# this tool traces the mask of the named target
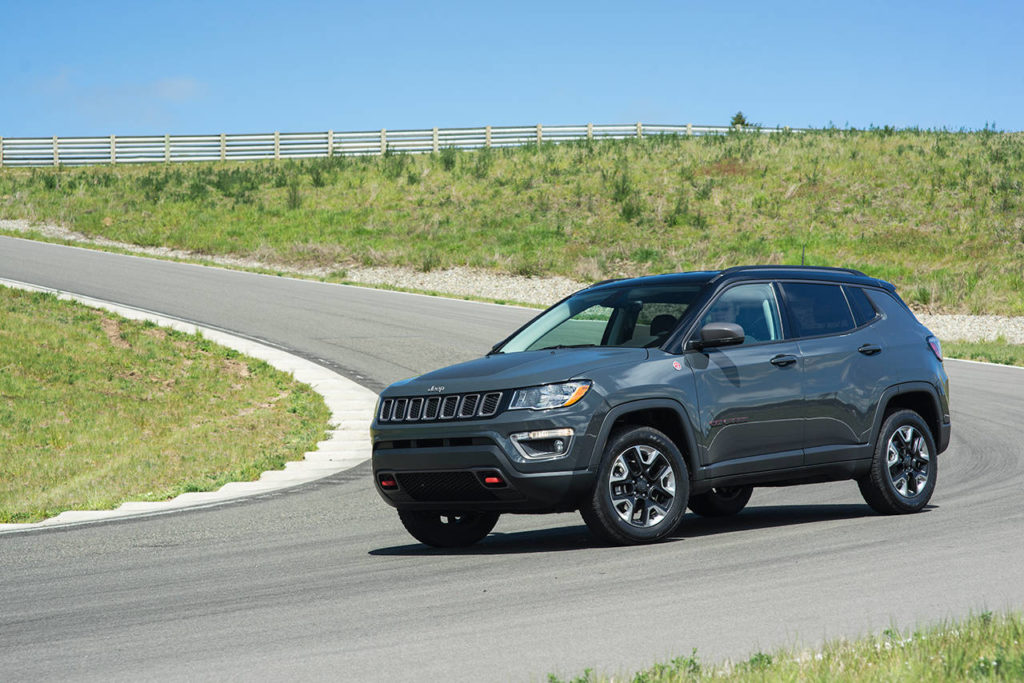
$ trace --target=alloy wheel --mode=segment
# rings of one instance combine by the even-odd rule
[[[659,525],[667,516],[675,498],[676,489],[675,476],[669,458],[655,447],[646,445],[633,445],[618,455],[613,462],[608,478],[608,490],[614,510],[622,520],[634,527],[649,528]]]
[[[913,498],[923,491],[928,482],[930,458],[926,441],[914,426],[904,425],[895,430],[889,440],[887,447],[887,469],[890,480],[895,490],[904,498]]]

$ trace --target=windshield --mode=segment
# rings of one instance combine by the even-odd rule
[[[695,286],[668,286],[661,285],[606,288],[593,291],[585,290],[572,296],[544,313],[507,341],[498,352],[503,353],[549,349],[592,346],[653,347],[661,345],[673,330],[700,289]]]

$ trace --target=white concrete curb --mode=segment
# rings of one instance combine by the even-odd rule
[[[375,393],[326,368],[276,348],[217,330],[177,320],[146,311],[52,289],[0,278],[0,285],[31,291],[53,293],[59,298],[77,301],[91,307],[104,309],[130,319],[151,321],[159,325],[191,334],[200,333],[209,340],[266,362],[277,369],[292,374],[297,381],[308,384],[322,396],[331,413],[331,423],[335,426],[328,439],[317,444],[317,450],[306,453],[304,460],[287,462],[284,469],[263,472],[257,481],[228,483],[217,491],[182,494],[171,500],[158,502],[126,502],[114,510],[92,511],[67,511],[38,523],[0,524],[0,533],[124,518],[205,506],[307,483],[357,466],[370,457],[371,447],[369,428],[377,398]]]

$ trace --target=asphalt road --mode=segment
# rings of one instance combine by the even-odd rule
[[[576,515],[502,518],[493,534],[475,548],[451,553],[413,543],[371,487],[367,465],[307,486],[219,507],[76,528],[0,536],[0,680],[268,679],[285,677],[342,680],[543,680],[549,672],[572,676],[591,666],[606,673],[626,672],[697,649],[701,658],[746,657],[757,650],[934,621],[975,611],[1024,606],[1024,426],[1024,371],[951,362],[954,440],[940,461],[939,483],[930,508],[916,516],[884,517],[871,514],[852,482],[756,491],[748,509],[732,520],[687,519],[673,540],[653,546],[611,549],[595,544]],[[371,388],[480,353],[532,314],[525,310],[298,281],[106,254],[0,237],[0,276],[142,307],[276,343],[342,370]]]

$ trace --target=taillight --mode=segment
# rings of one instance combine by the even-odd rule
[[[936,357],[940,362],[943,361],[943,357],[941,348],[941,344],[938,338],[934,336],[927,337],[927,342],[931,350]]]

